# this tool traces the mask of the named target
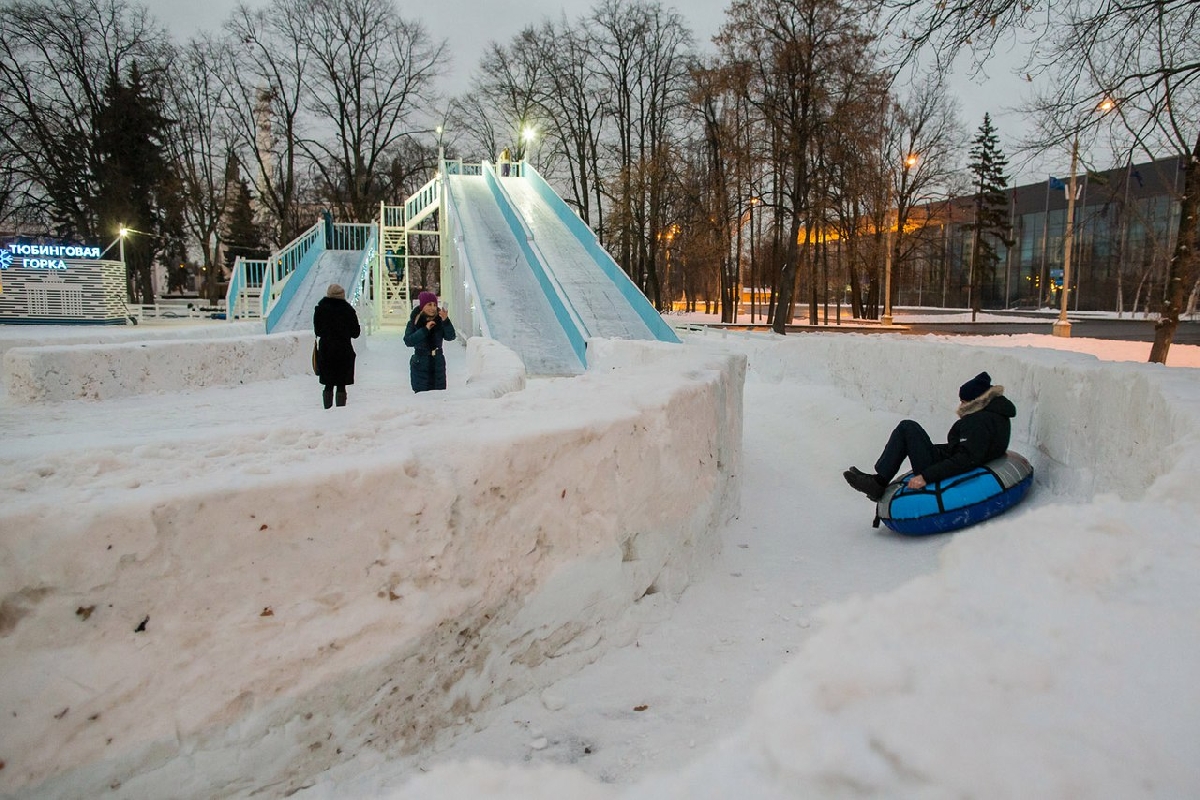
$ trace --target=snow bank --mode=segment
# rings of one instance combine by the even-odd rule
[[[396,754],[425,744],[472,715],[577,669],[609,646],[624,643],[665,597],[675,597],[718,547],[717,532],[737,507],[744,357],[628,342],[596,345],[597,367],[578,378],[530,383],[523,392],[502,393],[525,379],[503,351],[476,344],[472,386],[357,415],[283,412],[277,425],[225,430],[208,437],[50,453],[0,482],[0,587],[0,707],[11,713],[0,735],[0,791],[50,796],[209,797],[270,786],[282,797],[321,770],[365,749]]]
[[[217,338],[249,336],[264,333],[264,325],[261,320],[214,324],[210,322],[156,320],[152,323],[134,326],[56,325],[0,325],[0,355],[13,347],[34,347],[54,345],[120,343],[129,341],[173,340],[182,339],[203,340]]]
[[[102,400],[161,391],[184,391],[206,387],[275,379],[312,372],[311,356],[314,338],[310,332],[206,339],[141,339],[127,342],[96,344],[73,344],[10,348],[3,356],[4,378],[9,397],[18,403],[55,402],[76,399]]]
[[[525,366],[517,354],[497,341],[473,335],[466,343],[467,389],[455,393],[477,397],[499,397],[507,393],[520,391],[525,388],[527,376]]]
[[[1200,467],[1200,371],[1143,364],[1112,364],[1073,354],[884,336],[707,336],[688,337],[692,346],[747,353],[750,381],[833,383],[848,397],[871,404],[885,420],[948,418],[958,384],[982,369],[990,373],[1022,411],[1012,445],[1036,462],[1038,502],[954,535],[943,551],[939,570],[882,596],[854,599],[820,611],[820,629],[785,668],[761,688],[745,727],[681,773],[664,775],[621,790],[590,784],[595,796],[633,800],[834,798],[1193,797],[1200,783],[1197,665],[1200,661],[1200,552],[1195,535],[1200,502],[1193,487]],[[529,800],[560,797],[565,778],[560,771],[542,772],[543,782],[518,785],[505,768],[440,766],[391,796],[405,800],[472,796]],[[846,464],[874,456],[847,453]]]

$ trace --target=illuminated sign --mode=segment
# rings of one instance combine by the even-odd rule
[[[63,259],[99,259],[102,254],[99,247],[76,245],[48,244],[29,244],[11,243],[6,249],[0,250],[0,270],[4,270],[17,266],[33,270],[67,270],[67,265]]]

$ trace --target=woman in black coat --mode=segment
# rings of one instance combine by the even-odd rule
[[[326,410],[334,405],[334,393],[336,387],[336,406],[345,406],[347,399],[346,386],[353,384],[356,354],[350,340],[360,336],[360,325],[354,308],[346,301],[344,288],[337,284],[331,284],[327,290],[326,297],[319,301],[314,312],[313,322],[315,334],[318,340],[317,359],[317,371],[323,387],[323,403]]]
[[[445,308],[438,308],[438,298],[433,292],[420,292],[417,304],[405,329],[404,344],[415,349],[410,361],[410,382],[414,392],[446,389],[446,363],[443,351],[443,341],[456,339],[456,332]]]

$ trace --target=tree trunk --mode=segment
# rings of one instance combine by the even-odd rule
[[[1197,257],[1196,250],[1198,226],[1197,214],[1200,210],[1200,135],[1198,135],[1193,152],[1185,157],[1184,180],[1180,205],[1180,219],[1177,242],[1170,264],[1167,285],[1159,319],[1155,325],[1155,336],[1148,362],[1165,364],[1188,292],[1194,280]]]
[[[792,214],[788,240],[779,279],[778,294],[772,326],[774,332],[782,335],[786,333],[785,326],[791,322],[795,286],[799,253],[798,241],[800,227],[798,214]]]

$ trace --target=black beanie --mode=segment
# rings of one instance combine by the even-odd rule
[[[965,402],[969,402],[981,396],[991,388],[991,379],[987,372],[982,372],[961,386],[959,392],[960,401]]]

